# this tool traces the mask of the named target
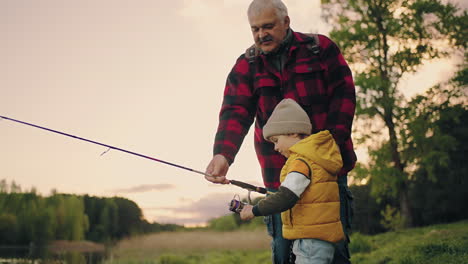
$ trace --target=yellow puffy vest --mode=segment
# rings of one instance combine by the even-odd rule
[[[335,243],[344,239],[344,234],[340,218],[340,201],[337,180],[337,174],[342,166],[342,161],[340,151],[331,134],[327,131],[322,131],[300,141],[290,148],[291,154],[282,169],[279,181],[283,182],[289,172],[288,168],[291,162],[297,159],[300,159],[307,163],[312,172],[312,181],[302,194],[295,206],[289,210],[282,213],[281,215],[283,223],[283,236],[287,239],[314,238]]]

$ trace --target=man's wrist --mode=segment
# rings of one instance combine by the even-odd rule
[[[214,152],[213,155],[213,157],[219,155],[217,156],[221,156],[225,159],[229,166],[233,163],[234,159],[234,158],[229,155],[225,153],[218,153]]]

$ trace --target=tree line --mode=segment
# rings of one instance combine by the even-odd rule
[[[177,225],[167,224],[150,223],[143,218],[141,209],[135,202],[121,197],[99,197],[84,195],[63,194],[54,192],[46,197],[39,194],[33,189],[26,192],[21,192],[21,187],[14,182],[9,184],[3,179],[0,183],[0,245],[44,245],[53,240],[89,240],[99,242],[108,242],[120,239],[131,235],[162,231],[172,231],[183,227]]]

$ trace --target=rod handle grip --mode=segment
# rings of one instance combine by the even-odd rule
[[[267,190],[265,188],[256,186],[240,181],[234,180],[230,180],[230,183],[237,186],[253,191],[263,194],[267,194]]]

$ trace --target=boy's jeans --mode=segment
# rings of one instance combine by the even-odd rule
[[[335,248],[334,244],[324,241],[316,239],[296,239],[293,244],[293,252],[296,257],[295,264],[307,264],[311,263],[316,264],[332,264]]]

